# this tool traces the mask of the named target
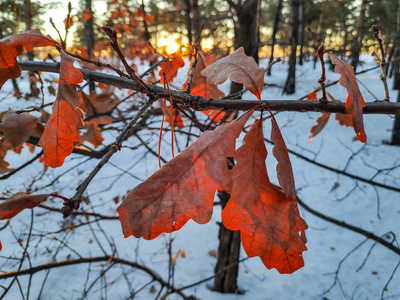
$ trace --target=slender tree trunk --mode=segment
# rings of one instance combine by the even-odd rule
[[[237,282],[239,263],[240,248],[241,240],[239,231],[231,231],[221,224],[219,235],[219,245],[217,263],[215,269],[216,277],[214,283],[214,290],[225,293],[238,293]],[[236,47],[242,46],[246,54],[254,58],[258,63],[259,33],[259,24],[261,9],[261,0],[247,0],[242,5],[239,1],[239,4],[234,6],[236,10],[238,19],[238,34],[237,38],[238,44]],[[224,208],[230,197],[228,193],[219,191],[218,195],[221,201],[222,206]],[[231,86],[230,93],[235,93],[242,90],[243,85],[232,82]]]
[[[223,293],[239,293],[237,286],[238,269],[238,265],[240,254],[240,246],[241,244],[240,231],[232,231],[228,229],[221,223],[219,233],[219,239],[218,258],[215,270],[216,276],[214,282],[214,290]],[[223,191],[218,191],[218,196],[221,202],[222,208],[224,208],[230,198],[230,194]],[[225,267],[229,267],[225,271]]]
[[[86,19],[84,23],[84,29],[86,44],[86,48],[89,58],[92,58],[95,44],[94,35],[93,25],[94,25],[93,19],[92,4],[92,0],[85,0],[85,11],[89,11],[90,13],[90,18]],[[89,82],[89,89],[90,93],[94,93],[95,91],[95,85],[94,83],[91,79]]]
[[[325,36],[323,22],[326,16],[326,11],[327,13],[326,7],[327,3],[325,2],[324,1],[321,5],[321,11],[320,13],[318,26],[316,39],[317,45],[316,43],[315,50],[313,60],[313,66],[314,70],[316,68],[316,64],[318,60],[318,58],[316,54],[316,51],[320,45],[324,42],[325,38]]]
[[[32,28],[32,16],[31,5],[31,1],[29,0],[24,0],[24,4],[23,11],[24,9],[24,14],[25,30],[31,30]],[[34,56],[33,51],[28,51],[27,53],[28,59],[29,61],[33,61]]]
[[[400,57],[400,0],[398,2],[397,28],[394,43],[394,51],[393,58],[395,59]],[[391,145],[400,145],[400,115],[396,115],[395,121],[393,129]],[[399,71],[400,63],[398,62],[397,62],[393,64],[392,68],[394,75],[394,84],[393,88],[399,90],[400,88],[400,69]],[[399,92],[397,100],[397,102],[400,102],[400,92]]]
[[[276,35],[278,31],[279,23],[280,20],[283,3],[283,0],[279,0],[277,6],[275,14],[273,29],[272,35],[271,40],[272,38],[271,52],[267,74],[269,77],[271,74],[271,63],[273,62],[274,56],[274,49],[276,42]]]
[[[342,28],[344,36],[343,37],[342,54],[342,60],[346,57],[346,53],[348,41],[348,27],[346,23],[347,16],[346,13],[343,13],[342,19],[341,24],[342,22]]]
[[[359,16],[357,20],[356,28],[357,32],[355,37],[354,38],[351,56],[351,64],[354,68],[354,72],[356,72],[356,69],[359,62],[359,56],[361,51],[362,45],[362,41],[364,36],[364,32],[365,14],[367,6],[368,0],[362,0],[361,8]]]
[[[150,33],[148,29],[148,25],[146,19],[146,13],[145,9],[144,0],[142,0],[141,3],[141,7],[143,15],[144,34],[144,39],[147,41],[149,41],[151,37]]]
[[[299,61],[299,65],[303,65],[303,56],[304,56],[303,52],[304,42],[305,22],[305,4],[304,0],[300,0],[299,13],[299,20],[300,24],[299,29],[299,42],[300,46]]]
[[[192,32],[192,28],[191,11],[192,9],[190,0],[186,0],[184,1],[185,5],[185,14],[184,19],[185,17],[185,23],[187,31],[187,35],[190,46],[191,45],[193,41]]]
[[[198,40],[200,39],[200,20],[199,9],[198,0],[193,0],[192,5],[193,24],[195,39]]]
[[[289,63],[288,76],[284,88],[284,93],[291,94],[295,92],[295,80],[296,74],[295,76],[296,66],[296,60],[297,54],[296,56],[298,41],[298,36],[299,14],[299,0],[292,0],[292,10],[291,33],[291,53],[289,59]]]

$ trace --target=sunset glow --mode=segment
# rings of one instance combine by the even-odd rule
[[[175,40],[173,37],[161,37],[157,42],[158,47],[165,49],[165,50],[167,53],[168,54],[172,54],[176,52],[179,48],[180,46]]]

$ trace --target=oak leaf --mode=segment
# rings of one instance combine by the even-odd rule
[[[103,93],[99,94],[89,95],[84,94],[83,92],[79,92],[83,103],[81,107],[85,112],[86,118],[90,118],[93,122],[94,121],[99,125],[103,125],[112,123],[113,119],[111,115],[111,110],[121,101],[114,93],[114,87],[109,86],[103,89]],[[100,116],[95,116],[98,114]]]
[[[117,209],[125,238],[131,235],[148,239],[154,239],[162,233],[167,233],[178,230],[190,219],[200,224],[206,224],[212,216],[214,195],[217,189],[230,190],[232,183],[227,164],[227,157],[233,157],[235,146],[235,142],[247,120],[254,111],[250,111],[233,122],[221,125],[211,132],[206,132],[191,145],[153,174],[146,180],[128,193],[121,205]]]
[[[102,136],[101,130],[95,121],[86,121],[85,124],[84,129],[85,127],[86,131],[81,137],[82,141],[87,141],[89,142],[96,148],[101,145],[104,139]]]
[[[21,113],[19,114],[12,110],[8,110],[1,119],[0,128],[0,132],[2,132],[5,139],[10,142],[13,147],[17,147],[21,145],[28,140],[31,135],[34,136],[40,137],[43,132],[43,126],[37,118],[33,116],[28,113]]]
[[[33,208],[46,201],[50,194],[42,194],[34,195],[21,192],[13,195],[8,199],[0,203],[0,220],[9,219],[13,217],[23,210],[27,208]]]
[[[363,107],[365,106],[365,102],[361,93],[358,86],[353,67],[342,61],[338,58],[332,53],[328,53],[330,58],[335,67],[334,71],[341,75],[339,81],[340,84],[348,90],[348,96],[345,103],[346,111],[350,114],[353,119],[353,126],[359,140],[364,143],[366,142],[366,136],[364,128],[363,119]]]
[[[19,34],[10,36],[0,40],[0,90],[4,83],[9,79],[14,79],[18,78],[21,74],[21,68],[17,62],[16,57],[22,54],[24,50],[24,48],[28,51],[32,51],[34,47],[53,46],[58,43],[49,36],[43,36],[39,29],[34,29]]]
[[[64,162],[65,158],[71,154],[74,146],[74,142],[80,142],[79,129],[83,127],[83,115],[79,107],[81,104],[80,98],[76,90],[77,84],[83,82],[83,74],[73,66],[74,59],[61,50],[60,78],[56,100],[53,105],[51,117],[46,124],[43,134],[38,144],[43,147],[44,153],[43,157],[46,164],[53,168],[60,167]]]
[[[311,139],[317,135],[319,133],[320,133],[327,123],[329,119],[330,115],[330,113],[326,113],[324,112],[317,120],[317,124],[312,127],[311,130],[311,134],[308,140],[311,141]]]
[[[165,62],[160,65],[161,69],[159,72],[160,80],[161,84],[164,84],[171,83],[177,75],[179,69],[183,67],[184,66],[184,62],[182,58],[180,57],[174,57],[176,58],[172,58]]]
[[[262,89],[263,91],[265,68],[259,68],[253,57],[250,57],[245,54],[243,47],[241,47],[229,56],[220,59],[215,62],[202,71],[201,74],[206,77],[208,82],[218,85],[224,83],[228,78],[235,82],[244,84],[244,86],[260,100],[261,98]]]
[[[249,257],[259,256],[264,264],[268,269],[275,268],[281,273],[291,273],[304,266],[302,252],[307,250],[305,245],[306,241],[304,232],[307,228],[305,221],[300,217],[296,201],[287,197],[269,181],[265,163],[267,152],[264,142],[262,122],[257,120],[244,138],[243,144],[235,153],[236,166],[230,171],[232,174],[233,186],[230,192],[231,197],[222,213],[222,219],[225,226],[232,230],[240,230],[244,249]]]
[[[8,169],[9,163],[5,161],[5,157],[8,150],[12,149],[12,147],[10,143],[6,140],[2,138],[1,140],[0,138],[0,174],[4,174],[9,172],[15,169],[11,169],[9,167]]]
[[[271,135],[271,139],[274,143],[273,152],[274,157],[277,159],[278,163],[276,168],[278,181],[280,185],[286,196],[292,199],[296,200],[296,195],[294,177],[292,168],[287,149],[278,125],[273,115],[272,115],[271,122],[272,126]]]

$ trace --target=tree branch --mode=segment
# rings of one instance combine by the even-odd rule
[[[182,91],[175,91],[171,90],[172,98],[175,103],[198,110],[206,110],[210,109],[225,110],[248,110],[257,106],[261,103],[257,100],[217,100],[207,99],[197,96],[192,96]],[[330,102],[326,104],[322,104],[317,101],[289,100],[263,100],[262,102],[269,107],[270,110],[277,111],[319,112],[340,113],[346,114],[345,103]],[[128,79],[97,72],[80,69],[85,79],[100,82],[122,88],[134,90],[139,92],[146,93],[147,91],[137,83]],[[400,103],[374,102],[368,102],[363,109],[363,114],[400,114]],[[19,62],[22,69],[29,71],[40,71],[58,73],[60,64],[39,62]],[[157,94],[159,98],[169,98],[168,94],[164,92],[163,88],[158,86],[149,84],[152,89]],[[261,106],[258,110],[262,110]]]

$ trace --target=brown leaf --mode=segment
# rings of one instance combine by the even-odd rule
[[[208,82],[206,77],[201,74],[201,71],[205,69],[209,65],[215,61],[216,57],[211,55],[208,55],[200,50],[198,53],[196,69],[193,75],[191,90],[190,94],[196,96],[200,96],[206,98],[218,99],[226,95],[220,90],[219,90],[218,86],[212,83]],[[188,84],[189,78],[183,87],[186,89]]]
[[[233,182],[230,199],[222,212],[222,219],[225,226],[232,230],[240,230],[244,249],[249,257],[259,256],[268,269],[275,268],[281,273],[291,273],[304,266],[302,252],[307,250],[305,245],[306,241],[304,230],[308,228],[306,222],[300,217],[296,201],[285,196],[280,190],[270,183],[265,164],[267,153],[264,142],[262,122],[257,119],[244,138],[244,143],[236,152],[234,157],[237,163],[231,171]]]
[[[5,157],[8,150],[10,150],[12,147],[10,143],[4,139],[0,139],[0,174],[5,174],[15,169],[8,169],[9,163],[4,160]]]
[[[50,194],[43,194],[33,195],[21,192],[14,195],[8,199],[0,203],[0,220],[5,219],[9,219],[13,217],[23,210],[27,208],[33,208],[46,201]]]
[[[28,51],[32,51],[34,47],[53,46],[58,43],[49,36],[43,36],[39,29],[33,29],[16,35],[10,36],[0,40],[0,90],[4,83],[9,79],[14,79],[18,78],[21,74],[21,69],[16,59],[16,57],[22,54],[24,50],[24,48]]]
[[[33,116],[28,113],[23,113],[17,114],[14,110],[10,110],[2,117],[0,125],[0,130],[3,134],[4,138],[14,147],[18,147],[28,140],[31,135],[40,136],[43,131],[43,126],[36,117]]]
[[[114,93],[114,88],[109,86],[107,89],[104,89],[102,94],[88,95],[82,93],[84,92],[79,92],[80,95],[83,102],[82,108],[86,113],[86,118],[90,118],[98,114],[103,114],[108,112],[116,106],[120,101],[118,97]],[[103,115],[90,119],[95,122],[99,125],[103,125],[112,123],[112,119],[111,115]]]
[[[64,162],[65,158],[71,154],[74,146],[73,142],[80,142],[79,129],[83,127],[83,115],[79,108],[80,104],[80,98],[76,90],[76,86],[83,81],[83,74],[73,66],[74,59],[61,50],[60,81],[56,100],[54,104],[51,116],[46,125],[42,136],[38,144],[43,147],[44,153],[43,158],[45,163],[52,168],[60,167]]]
[[[177,58],[170,59],[167,61],[161,64],[161,69],[159,72],[160,80],[161,84],[167,83],[171,83],[177,75],[179,69],[183,67],[184,66],[184,62],[182,58],[180,57],[175,57]],[[164,72],[165,74],[165,81],[164,78]]]
[[[280,185],[286,196],[292,199],[296,200],[296,193],[293,172],[288,152],[284,141],[282,136],[278,125],[273,115],[271,119],[272,128],[271,135],[271,139],[274,143],[273,152],[274,157],[277,159],[278,163],[276,168],[278,180]]]
[[[136,187],[126,196],[121,205],[117,209],[125,238],[131,235],[148,239],[154,239],[162,233],[167,233],[178,230],[190,219],[201,224],[206,224],[210,219],[212,214],[214,197],[216,189],[230,190],[232,183],[227,164],[227,157],[233,157],[235,146],[235,141],[247,120],[254,111],[250,111],[233,122],[219,126],[214,131],[205,133],[191,145]]]
[[[358,86],[354,72],[354,68],[346,63],[337,58],[333,53],[329,53],[330,58],[335,67],[334,71],[341,74],[339,81],[340,84],[347,89],[348,93],[349,93],[345,104],[346,110],[353,118],[353,126],[359,140],[364,143],[366,142],[366,135],[364,130],[363,119],[363,107],[365,106],[365,102],[361,93]]]
[[[311,141],[312,138],[316,136],[319,132],[321,132],[323,128],[324,128],[328,121],[330,116],[330,113],[322,113],[322,114],[317,120],[317,124],[312,127],[311,130],[311,135],[308,140]]]
[[[87,141],[91,143],[96,148],[101,145],[104,139],[102,136],[101,130],[97,124],[98,123],[91,121],[87,121],[89,122],[85,122],[85,126],[83,127],[87,130],[86,131],[82,136],[82,141]]]
[[[243,47],[239,47],[235,52],[228,56],[218,60],[202,71],[201,74],[207,78],[207,81],[216,85],[224,83],[228,78],[235,82],[244,84],[244,86],[260,100],[264,82],[265,68],[259,68],[253,57],[246,56]]]

